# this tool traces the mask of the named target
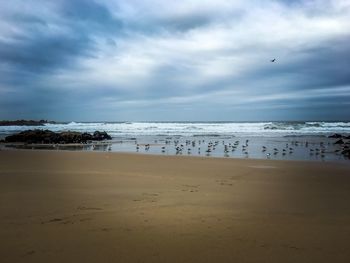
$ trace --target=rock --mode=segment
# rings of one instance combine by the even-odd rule
[[[333,144],[344,144],[344,141],[342,139],[340,139],[338,140]]]
[[[342,138],[342,135],[340,134],[335,133],[335,134],[328,136],[328,138]]]
[[[64,143],[81,143],[82,141],[82,137],[80,132],[74,132],[69,131],[65,132],[61,132],[59,135],[59,140]]]
[[[346,136],[343,136],[344,139],[350,139],[350,135]]]
[[[82,133],[81,136],[82,141],[85,142],[94,140],[93,136],[91,134],[87,133]]]
[[[5,139],[6,142],[17,142],[36,143],[42,143],[47,142],[52,140],[52,138],[55,134],[54,132],[47,130],[28,130],[26,131],[20,132],[20,133],[8,136]]]
[[[48,130],[43,130],[37,129],[35,130],[28,130],[12,135],[6,137],[4,142],[21,142],[33,144],[37,143],[48,144],[55,144],[60,143],[58,144],[77,143],[85,143],[88,141],[97,140],[99,141],[112,139],[110,135],[105,132],[101,132],[97,131],[92,135],[88,133],[84,133],[69,131],[58,133]]]
[[[350,158],[350,149],[346,149],[341,152],[341,153],[345,156]]]
[[[104,130],[103,132],[95,131],[93,135],[93,140],[108,140],[112,139],[110,135],[108,135]]]

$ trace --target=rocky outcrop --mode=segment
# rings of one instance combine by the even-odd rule
[[[327,137],[330,138],[338,138],[336,139],[342,138],[342,135],[340,134],[334,133],[336,134],[333,134]]]
[[[53,124],[57,123],[53,121],[42,120],[38,121],[34,120],[17,120],[13,121],[3,120],[5,121],[0,121],[0,126],[43,126],[43,125],[48,123]]]
[[[93,134],[93,140],[98,140],[96,141],[104,140],[108,140],[112,139],[110,135],[108,135],[105,131],[101,132],[99,131],[95,131]]]
[[[327,137],[329,138],[342,139],[340,138],[346,139],[350,139],[350,135],[344,135],[336,133],[334,134],[333,134]]]
[[[350,141],[346,141],[349,139],[350,139],[350,136],[348,135],[332,134],[334,135],[329,136],[329,138],[335,138],[339,139],[335,141],[334,144],[335,145],[342,147],[337,149],[335,151],[340,153],[345,157],[350,159]]]
[[[344,141],[342,139],[340,139],[338,140],[333,144],[344,144]]]
[[[43,130],[37,129],[35,130],[28,130],[12,135],[6,137],[4,141],[9,143],[16,142],[21,142],[33,144],[43,143],[44,144],[56,144],[79,143],[86,143],[89,141],[96,141],[109,140],[113,138],[105,132],[96,131],[92,134],[88,133],[84,133],[69,131],[62,132],[58,133],[48,130]]]
[[[350,158],[350,149],[348,148],[346,149],[344,149],[341,153],[346,157]]]

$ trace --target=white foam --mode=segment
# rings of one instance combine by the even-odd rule
[[[153,136],[160,135],[172,136],[176,135],[185,136],[217,135],[224,136],[268,136],[268,137],[292,135],[298,136],[303,135],[325,135],[333,133],[350,133],[350,122],[260,122],[236,122],[216,123],[176,122],[135,122],[113,123],[89,123],[71,122],[67,124],[47,124],[44,126],[4,126],[0,127],[0,134],[5,134],[17,132],[29,129],[48,129],[54,131],[68,131],[66,130],[85,132],[92,132],[96,130],[105,131],[109,133],[113,136],[145,136],[149,135]]]

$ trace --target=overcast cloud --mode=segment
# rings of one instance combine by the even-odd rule
[[[177,120],[230,120],[234,121],[251,120],[348,120],[350,109],[350,0],[272,1],[249,1],[207,0],[201,1],[129,0],[51,0],[12,0],[0,2],[0,119],[41,118],[66,121]],[[269,61],[276,57],[275,64]]]

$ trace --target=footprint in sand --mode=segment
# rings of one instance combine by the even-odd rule
[[[187,185],[181,185],[186,188],[181,190],[184,192],[198,192],[199,190],[200,185],[189,185],[185,184]]]
[[[48,221],[49,223],[54,222],[58,222],[64,220],[61,218],[56,218],[52,219]]]
[[[234,185],[226,180],[222,179],[223,180],[216,180],[216,183],[217,181],[220,185],[225,186],[232,186]]]
[[[48,221],[44,222],[42,222],[42,224],[51,223],[57,223],[66,225],[67,224],[74,224],[74,222],[70,220],[69,220],[66,218],[55,218]]]
[[[88,221],[93,219],[91,218],[86,217],[84,218],[75,218],[79,216],[80,215],[72,215],[72,216],[60,218],[54,218],[46,221],[42,221],[41,224],[53,223],[57,223],[66,225],[69,224],[74,224],[79,221],[79,222],[83,222]],[[77,220],[74,220],[75,219]]]
[[[41,224],[53,223],[57,222],[61,222],[65,219],[63,218],[55,218],[51,219],[47,221],[42,221]]]
[[[138,202],[142,201],[147,202],[155,202],[159,201],[155,198],[159,196],[159,194],[157,193],[143,193],[142,196],[142,198],[133,199],[134,202]]]
[[[22,256],[28,256],[32,255],[36,253],[34,250],[31,250],[27,252]]]
[[[102,208],[94,207],[79,206],[77,209],[80,210],[104,210]]]

